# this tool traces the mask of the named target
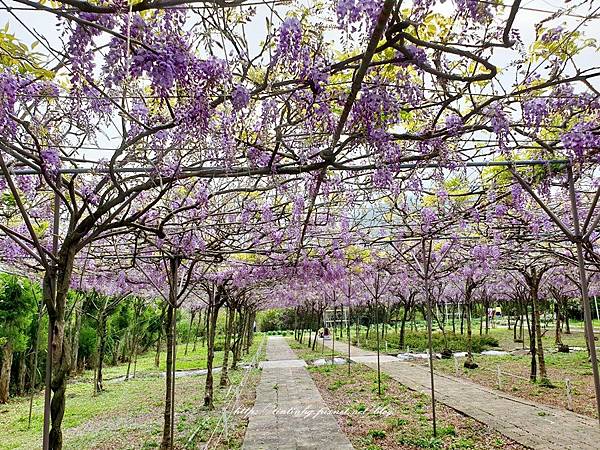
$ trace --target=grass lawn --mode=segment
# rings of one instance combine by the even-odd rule
[[[307,361],[313,361],[319,359],[331,359],[332,356],[344,356],[344,354],[337,351],[332,351],[332,349],[328,347],[324,347],[321,343],[323,341],[318,341],[314,351],[308,347],[308,343],[307,340],[302,344],[297,341],[292,337],[288,337],[287,341],[290,346],[298,356],[298,357]],[[336,348],[337,346],[337,340],[336,342]]]
[[[596,412],[594,387],[591,366],[587,359],[587,352],[566,353],[553,353],[545,355],[548,376],[554,387],[546,387],[528,380],[529,376],[531,359],[530,355],[518,356],[476,356],[475,361],[480,366],[476,369],[464,369],[462,365],[464,359],[459,357],[459,376],[489,387],[498,389],[497,367],[502,371],[500,389],[516,397],[525,398],[540,403],[560,408],[567,408],[566,385],[565,379],[569,379],[572,387],[572,407],[575,412],[593,417],[597,416]],[[455,376],[455,362],[451,359],[435,360],[434,365],[435,369]]]
[[[205,369],[207,361],[207,349],[198,340],[196,351],[192,351],[193,343],[189,344],[187,356],[185,352],[186,343],[177,344],[176,370],[186,370]],[[159,367],[155,367],[155,350],[150,350],[142,355],[138,356],[136,373],[143,376],[147,376],[160,373],[165,371],[166,363],[166,353],[163,348],[160,355]],[[103,368],[103,378],[106,380],[125,376],[127,372],[127,363],[114,366],[109,366],[105,364]],[[72,381],[77,382],[92,381],[94,376],[93,370],[87,370],[76,376]],[[213,367],[218,367],[222,364],[224,353],[223,351],[216,351],[213,364]],[[133,362],[130,371],[130,376],[132,376],[134,367]],[[258,333],[256,338],[259,339]]]
[[[138,364],[138,377],[128,381],[105,382],[106,392],[93,397],[92,374],[87,372],[70,383],[67,389],[66,409],[63,424],[64,448],[107,449],[157,448],[161,438],[165,380],[162,376],[150,376],[158,371],[154,366],[154,353],[139,357]],[[205,375],[176,378],[176,429],[175,434],[178,448],[196,448],[209,437],[216,426],[215,441],[210,448],[240,448],[245,428],[245,418],[234,418],[228,425],[228,438],[222,437],[221,443],[218,438],[223,425],[217,425],[222,415],[220,410],[237,392],[237,387],[243,379],[245,388],[240,395],[242,404],[252,406],[254,397],[254,386],[258,377],[258,369],[247,370],[240,369],[229,373],[234,388],[215,389],[215,411],[206,411],[203,406]],[[32,426],[28,428],[28,414],[29,402],[27,398],[13,398],[8,404],[0,406],[0,449],[30,449],[40,447],[43,416],[43,392],[34,396]],[[177,369],[205,368],[206,362],[206,349],[197,349],[197,353],[177,358]],[[106,370],[106,378],[125,374],[126,367],[120,366]],[[262,340],[261,336],[257,335],[246,361],[252,360]],[[215,383],[217,387],[219,378],[217,373]]]
[[[437,404],[438,436],[434,437],[432,433],[430,401],[426,395],[409,390],[382,373],[382,397],[378,398],[376,372],[364,365],[353,364],[349,375],[345,366],[333,366],[311,367],[309,370],[323,398],[334,414],[342,430],[347,434],[355,448],[367,450],[428,448],[433,449],[520,449],[524,448],[476,421],[466,417],[441,404]]]
[[[500,386],[502,390],[515,396],[560,408],[567,408],[566,382],[568,378],[572,387],[572,407],[575,412],[593,417],[597,417],[591,365],[588,361],[586,350],[568,353],[557,353],[553,329],[548,327],[543,336],[543,341],[548,377],[555,387],[545,387],[537,383],[530,383],[529,378],[531,358],[523,348],[528,348],[529,340],[525,329],[525,343],[514,342],[513,331],[506,328],[497,327],[489,330],[488,336],[497,342],[499,346],[490,348],[507,351],[522,350],[519,354],[503,356],[490,356],[474,355],[479,368],[471,370],[462,368],[463,359],[459,357],[459,375],[486,386],[499,389],[497,373],[498,366],[502,373]],[[585,337],[583,331],[573,330],[572,334],[564,334],[561,341],[571,347],[586,347]],[[456,374],[454,359],[435,360],[435,369],[452,375]],[[387,337],[389,353],[394,354],[400,351],[393,343],[397,341],[397,335],[389,328]],[[425,342],[420,333],[408,333],[412,337],[410,342],[419,344],[412,348],[417,351],[423,351]],[[362,347],[373,350],[377,347],[373,334],[367,342],[362,331],[360,343]],[[454,351],[465,351],[461,345],[463,337],[451,341],[455,343]],[[474,339],[480,339],[477,328],[475,328]],[[380,348],[385,351],[385,338],[380,344]],[[439,344],[441,333],[435,332]],[[426,361],[419,362],[427,365]],[[352,340],[356,339],[353,333]]]

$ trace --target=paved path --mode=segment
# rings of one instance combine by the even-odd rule
[[[261,379],[257,388],[254,412],[251,416],[246,433],[243,448],[248,450],[297,449],[332,449],[349,450],[353,448],[345,434],[340,430],[335,417],[331,415],[308,371],[303,360],[298,359],[283,337],[269,337],[267,344],[267,360],[261,363],[262,370]]]
[[[487,388],[471,382],[436,372],[435,381],[436,400],[489,426],[504,435],[525,446],[537,449],[600,449],[600,429],[596,420],[575,413],[538,404],[522,399],[513,397],[503,392]],[[410,389],[430,394],[430,377],[428,368],[397,360],[393,361],[381,355],[380,363],[381,371]],[[374,369],[377,368],[376,353],[351,346],[351,360],[365,364]],[[347,343],[336,342],[335,349],[343,353],[348,351]],[[331,346],[331,341],[325,341],[325,346]]]

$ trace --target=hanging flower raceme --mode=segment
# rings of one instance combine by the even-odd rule
[[[336,8],[336,13],[339,27],[351,33],[354,33],[362,29],[370,33],[378,18],[383,4],[383,0],[338,0]]]
[[[490,119],[490,123],[497,138],[500,151],[504,154],[508,152],[507,140],[510,129],[509,124],[509,119],[500,106],[497,105],[486,109],[486,114]]]
[[[56,178],[58,174],[61,164],[60,154],[58,149],[53,147],[49,147],[40,151],[40,156],[42,160],[42,169],[52,178]]]
[[[393,123],[395,123],[400,112],[400,103],[392,91],[383,85],[377,85],[364,90],[353,106],[350,121],[351,125],[360,129],[365,135],[366,140],[373,143],[378,143],[385,142],[388,138],[387,128]]]
[[[245,108],[249,104],[250,100],[250,93],[244,86],[240,85],[236,85],[232,91],[231,96],[231,102],[234,110],[239,111]]]
[[[283,22],[279,30],[277,38],[277,45],[275,55],[275,61],[281,63],[288,63],[294,66],[296,65],[300,54],[302,42],[302,26],[299,20],[294,17],[288,17]]]
[[[422,230],[426,233],[431,230],[433,225],[438,218],[436,212],[432,208],[426,207],[421,210],[421,226]]]
[[[569,157],[579,161],[583,160],[590,151],[597,151],[600,146],[600,136],[596,132],[597,124],[589,122],[582,122],[575,125],[572,130],[566,133],[561,136],[561,141],[564,147],[567,151]]]
[[[447,129],[450,136],[455,136],[459,134],[463,128],[464,124],[462,118],[456,114],[450,114],[446,119],[445,124]]]
[[[458,12],[468,17],[477,22],[486,22],[492,18],[492,13],[490,4],[485,3],[478,0],[455,0]]]
[[[396,51],[396,58],[399,62],[397,64],[402,67],[406,67],[412,65],[418,66],[427,63],[427,55],[425,51],[421,48],[413,44],[409,44],[401,51]]]
[[[540,98],[527,101],[522,104],[523,116],[524,123],[528,126],[532,127],[536,131],[538,131],[542,123],[546,118],[548,114],[548,103],[546,99]]]
[[[93,78],[93,72],[95,65],[94,39],[102,34],[101,29],[77,22],[74,26],[73,30],[67,42],[67,52],[71,67],[71,84],[74,89],[79,89],[82,84]],[[117,24],[117,16],[110,14],[101,14],[86,12],[81,12],[77,15],[83,20],[107,29],[113,29]]]
[[[15,131],[15,122],[9,117],[15,114],[15,105],[17,101],[17,95],[18,83],[16,78],[11,72],[6,71],[1,73],[0,74],[0,136],[10,137]]]

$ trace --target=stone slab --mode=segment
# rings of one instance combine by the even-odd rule
[[[375,353],[374,355],[358,356],[351,356],[351,360],[356,362],[365,364],[370,363],[377,363],[377,356]],[[380,355],[379,358],[380,363],[389,362],[397,362],[398,360],[396,357],[388,355]]]
[[[256,402],[250,414],[243,446],[243,450],[296,450],[300,449],[313,450],[331,449],[348,450],[354,449],[347,436],[341,431],[335,418],[322,398],[303,361],[296,357],[285,339],[270,336],[267,345],[267,360],[263,363],[269,363],[261,373],[261,378],[256,390]]]
[[[295,359],[288,359],[284,360],[263,361],[258,364],[261,369],[273,369],[293,367],[306,367],[307,365],[304,360]]]

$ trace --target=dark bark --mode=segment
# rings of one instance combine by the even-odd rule
[[[555,325],[555,343],[557,346],[562,345],[561,334],[561,327],[562,329],[561,320],[561,314],[559,306],[559,302],[557,299],[554,306],[555,320],[556,320]]]
[[[50,401],[44,415],[49,418],[49,424],[51,428],[48,433],[48,445],[50,449],[55,450],[62,449],[62,421],[65,409],[65,395],[71,359],[70,344],[65,335],[65,310],[76,249],[72,242],[66,239],[58,256],[58,264],[47,270],[44,276],[42,284],[43,299],[48,311],[49,321],[49,350],[47,360],[48,364],[47,371],[50,375],[46,381],[50,389]]]
[[[98,317],[97,322],[97,330],[99,343],[98,348],[98,358],[96,372],[95,384],[94,393],[101,393],[103,390],[103,363],[105,354],[106,344],[106,319],[103,312],[101,312]]]
[[[226,316],[225,333],[225,338],[223,352],[224,350],[223,362],[221,371],[221,375],[219,384],[222,388],[229,384],[228,371],[229,357],[231,340],[233,328],[234,314],[234,310],[228,307]]]
[[[213,400],[213,386],[214,382],[213,377],[214,347],[218,314],[219,309],[222,304],[223,288],[218,285],[216,295],[211,299],[208,311],[209,315],[207,343],[207,373],[205,387],[204,406],[210,409],[214,409]]]
[[[63,320],[51,319],[52,335],[52,365],[53,367],[51,385],[52,393],[52,397],[50,405],[51,421],[51,429],[49,435],[49,445],[52,450],[57,450],[62,449],[63,440],[62,431],[62,420],[64,416],[65,408],[65,397],[68,375],[70,368],[70,355],[68,342],[65,338],[64,330],[65,324]]]
[[[246,353],[249,353],[250,346],[252,345],[254,334],[254,323],[256,315],[256,312],[253,308],[251,312],[249,315],[247,332],[246,343]]]
[[[2,347],[1,361],[0,370],[0,403],[4,403],[8,402],[9,398],[9,391],[11,375],[11,368],[13,360],[13,349],[11,343],[7,341]]]
[[[165,398],[163,432],[162,441],[160,447],[161,450],[168,450],[172,448],[171,418],[172,404],[174,400],[172,388],[173,366],[173,352],[174,334],[175,308],[169,301],[167,308],[166,322],[165,326],[166,332],[166,343],[167,347],[166,352],[166,381]]]
[[[195,352],[196,350],[198,334],[199,334],[200,326],[202,322],[202,310],[199,310],[198,317],[197,325],[196,326],[196,330],[194,334],[194,341],[193,345],[192,352]]]
[[[155,367],[159,367],[160,363],[161,344],[163,332],[166,308],[166,305],[162,305],[161,312],[159,320],[158,336],[157,338],[156,345],[155,362],[154,360]]]
[[[75,315],[75,322],[72,334],[71,345],[72,352],[71,359],[71,372],[77,372],[78,366],[78,361],[79,339],[82,322],[82,314],[80,310],[79,305],[75,305],[74,309]]]
[[[247,314],[243,314],[241,309],[238,310],[237,319],[234,323],[234,334],[232,352],[232,359],[231,370],[237,370],[237,366],[241,358],[241,354],[244,337],[246,336],[246,332]]]
[[[26,363],[27,355],[25,351],[19,353],[18,359],[19,363],[18,368],[18,374],[17,391],[18,395],[23,395],[25,391],[25,383],[27,372],[27,368]]]
[[[465,294],[465,306],[464,310],[466,315],[467,325],[467,356],[464,365],[465,368],[473,369],[479,366],[474,362],[472,352],[472,326],[471,322],[472,314],[472,294],[475,287],[475,283],[470,279],[466,281]]]
[[[193,324],[196,313],[197,312],[193,311],[192,310],[191,315],[189,327],[184,354],[185,355],[187,355],[188,351],[188,348],[191,335],[192,334]]]
[[[527,322],[530,345],[531,362],[530,367],[530,381],[535,382],[537,379],[537,371],[536,344],[535,323],[529,320],[529,313],[526,306],[525,315]],[[532,316],[534,314],[532,310]]]
[[[456,332],[455,320],[457,305],[453,303],[452,306],[452,333],[455,334]]]
[[[535,324],[535,332],[537,348],[537,353],[539,368],[540,377],[542,382],[547,382],[548,380],[546,368],[545,363],[544,352],[542,340],[542,333],[540,319],[540,310],[538,296],[536,287],[535,293],[533,296],[533,317]]]
[[[538,360],[540,378],[542,383],[548,383],[547,373],[545,363],[540,316],[539,293],[539,286],[545,270],[538,270],[534,266],[523,272],[523,273],[529,289],[529,293],[532,304],[532,319],[533,333],[532,337],[536,344],[536,352]]]
[[[405,348],[405,334],[406,322],[408,315],[409,308],[408,305],[403,308],[403,315],[401,321],[399,339],[399,345],[401,351]]]

